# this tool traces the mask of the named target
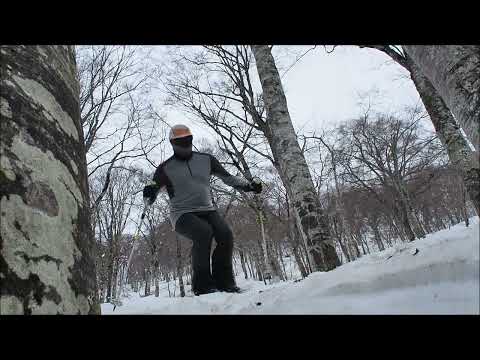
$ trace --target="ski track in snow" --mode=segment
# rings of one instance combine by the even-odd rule
[[[241,269],[238,273],[237,284],[246,291],[240,294],[216,293],[197,297],[191,296],[190,286],[186,286],[187,297],[169,297],[168,291],[161,291],[158,298],[154,296],[142,297],[137,293],[131,292],[128,298],[123,298],[123,306],[117,307],[114,313],[112,304],[102,304],[102,314],[165,314],[210,314],[214,315],[229,314],[444,314],[480,314],[479,257],[480,250],[479,239],[479,218],[474,216],[468,229],[463,222],[449,229],[430,234],[426,238],[409,243],[398,244],[383,251],[375,252],[343,265],[327,273],[316,272],[299,282],[293,280],[267,285],[259,281],[244,279]],[[294,270],[297,279],[301,277],[298,272]],[[289,259],[285,262],[293,266]],[[287,274],[293,270],[288,268]]]

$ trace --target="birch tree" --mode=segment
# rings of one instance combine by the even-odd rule
[[[1,287],[0,314],[100,314],[100,309],[97,301],[95,267],[93,254],[94,240],[90,225],[89,202],[85,148],[80,118],[79,95],[79,84],[76,75],[75,49],[71,46],[2,46],[0,50],[2,60],[1,79],[1,169],[0,173],[1,207],[0,269]]]
[[[480,151],[480,46],[476,45],[403,45],[403,49],[429,80],[453,114],[458,122],[477,151]]]
[[[339,260],[329,229],[327,218],[322,209],[307,164],[299,146],[289,113],[286,99],[276,65],[270,49],[267,45],[256,45],[251,47],[254,55],[263,92],[263,96],[267,117],[265,125],[265,132],[278,170],[292,201],[299,229],[307,240],[314,270],[328,271],[339,265]]]

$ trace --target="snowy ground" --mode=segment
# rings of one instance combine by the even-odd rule
[[[450,229],[431,234],[425,239],[406,244],[398,245],[381,252],[376,252],[341,266],[328,273],[314,273],[299,282],[290,281],[269,285],[253,280],[244,280],[241,272],[237,278],[238,285],[248,291],[240,294],[215,293],[198,297],[168,297],[168,291],[162,291],[159,298],[152,296],[142,298],[138,293],[131,293],[114,312],[112,304],[102,304],[102,314],[476,314],[480,314],[479,289],[479,217],[474,217],[468,229],[463,222]]]

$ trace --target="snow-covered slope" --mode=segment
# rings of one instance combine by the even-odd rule
[[[424,239],[396,246],[383,251],[370,254],[327,273],[312,273],[304,280],[296,282],[291,281],[268,285],[252,280],[244,280],[240,275],[237,279],[237,284],[248,291],[241,294],[216,293],[197,297],[168,297],[168,292],[162,292],[158,298],[152,296],[141,298],[137,293],[132,293],[129,299],[124,299],[123,305],[112,312],[112,304],[102,304],[102,314],[367,314],[480,314],[479,289],[479,217],[473,217],[468,228],[462,223],[451,228],[429,235]]]

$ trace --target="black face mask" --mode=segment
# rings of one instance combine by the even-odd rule
[[[192,156],[192,143],[193,137],[191,136],[186,136],[188,137],[184,137],[176,139],[172,139],[171,142],[174,152],[175,156],[181,159],[187,160],[188,159]]]

